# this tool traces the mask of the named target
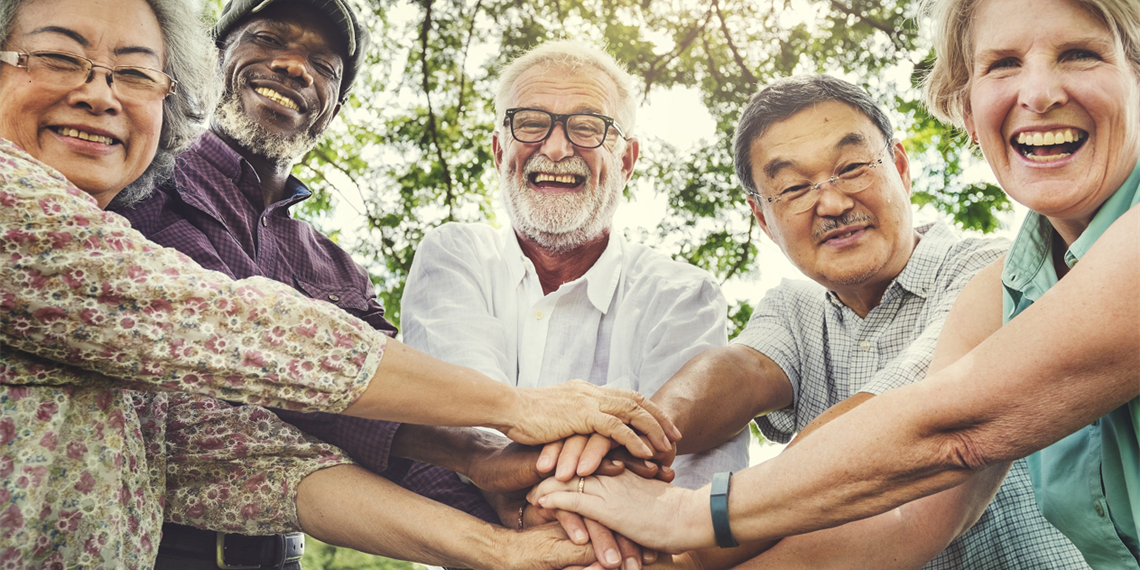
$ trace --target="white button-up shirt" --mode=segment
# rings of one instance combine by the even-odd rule
[[[582,379],[596,385],[632,389],[650,397],[687,361],[705,349],[727,345],[726,304],[717,284],[708,273],[612,234],[605,251],[585,275],[544,296],[533,262],[524,255],[510,226],[499,230],[483,224],[450,223],[428,232],[420,243],[407,281],[401,305],[403,337],[406,344],[448,362],[472,368],[500,381],[522,387],[550,386],[572,379]],[[715,472],[744,469],[748,464],[748,430],[716,448],[676,459],[677,484],[694,489],[708,483]]]

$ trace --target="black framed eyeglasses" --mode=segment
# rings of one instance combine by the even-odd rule
[[[853,195],[868,189],[875,178],[869,174],[883,164],[885,159],[884,152],[892,148],[892,141],[889,140],[886,145],[871,157],[863,161],[841,163],[831,177],[818,183],[807,180],[778,180],[772,185],[778,190],[775,196],[765,196],[753,192],[755,197],[773,204],[781,204],[790,214],[799,214],[812,209],[818,203],[822,188],[830,185],[843,194]]]
[[[504,127],[509,126],[513,137],[518,141],[524,143],[539,143],[548,139],[553,132],[555,124],[562,123],[569,141],[575,146],[586,149],[593,149],[603,145],[611,127],[622,137],[627,138],[621,127],[612,118],[592,113],[580,113],[558,114],[535,108],[512,108],[505,111]]]
[[[12,51],[0,51],[0,62],[27,70],[35,82],[59,88],[73,89],[93,80],[96,67],[107,70],[107,82],[118,95],[125,99],[140,101],[160,100],[175,92],[177,81],[162,71],[145,67],[124,65],[108,66],[97,64],[83,56],[67,52],[49,51],[20,52]]]

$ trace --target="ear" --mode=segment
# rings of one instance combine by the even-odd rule
[[[966,131],[974,143],[977,144],[977,135],[971,110],[965,109],[963,113],[963,120]]]
[[[901,141],[895,140],[893,143],[894,164],[901,178],[908,195],[910,195],[912,187],[912,183],[909,171],[909,161],[904,147]]]
[[[759,198],[752,194],[748,194],[746,200],[755,218],[763,231],[769,238],[774,240],[771,232],[766,221],[765,213],[759,203]]]
[[[502,162],[503,150],[499,138],[500,134],[498,130],[495,130],[492,135],[493,159],[495,169],[498,170]]]
[[[626,181],[628,181],[632,175],[634,166],[639,155],[639,140],[635,137],[626,140],[625,147],[621,157],[622,163],[622,172]]]
[[[342,107],[342,104],[338,102],[334,107],[334,108],[329,119],[330,121],[336,118],[336,117],[339,113]]]

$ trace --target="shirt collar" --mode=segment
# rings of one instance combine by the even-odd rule
[[[213,132],[208,130],[185,151],[198,154],[220,173],[234,183],[252,203],[257,203],[261,196],[250,196],[246,190],[255,190],[260,194],[260,182],[254,169],[242,156]],[[291,175],[286,180],[284,197],[272,207],[283,207],[287,209],[293,205],[310,197],[313,193],[299,180]],[[209,198],[203,194],[198,185],[178,184],[178,190],[184,200],[193,203],[209,203]],[[252,177],[253,183],[246,185],[242,183],[244,176]]]
[[[1058,280],[1052,261],[1053,227],[1046,217],[1031,211],[1027,216],[1007,255],[1002,274],[1002,283],[1010,297],[1010,302],[1006,309],[1007,313],[1024,304],[1021,300],[1035,301]],[[1140,202],[1140,161],[1122,186],[1102,204],[1087,228],[1065,253],[1065,263],[1071,267],[1080,259],[1112,223],[1131,207]]]
[[[921,237],[906,265],[895,281],[906,290],[915,295],[925,298],[934,290],[938,277],[938,271],[929,271],[929,267],[941,267],[959,241],[949,227],[941,223],[931,223],[919,227],[915,230]]]
[[[585,282],[587,296],[596,309],[605,314],[611,305],[621,277],[622,259],[625,241],[621,236],[611,232],[605,249],[600,257],[582,277],[563,286],[576,287]],[[516,286],[521,283],[527,274],[534,271],[532,261],[523,254],[513,227],[505,226],[501,231],[501,237],[504,241],[505,259],[509,282]]]
[[[941,267],[959,241],[949,227],[944,224],[935,222],[914,228],[921,237],[902,272],[893,279],[884,293],[883,302],[887,299],[896,286],[912,294],[925,299],[935,288],[939,272],[929,270],[930,267]],[[827,297],[833,306],[841,308],[847,307],[834,291],[828,291]]]

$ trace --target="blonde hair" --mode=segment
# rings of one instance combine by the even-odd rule
[[[924,83],[923,96],[925,105],[934,116],[959,128],[964,127],[964,116],[969,107],[968,98],[974,55],[973,41],[976,22],[975,11],[984,0],[922,0],[921,11],[932,19],[936,60]],[[1069,0],[1077,3],[1109,28],[1118,44],[1122,46],[1124,55],[1131,63],[1136,77],[1140,79],[1140,5],[1134,0]]]

